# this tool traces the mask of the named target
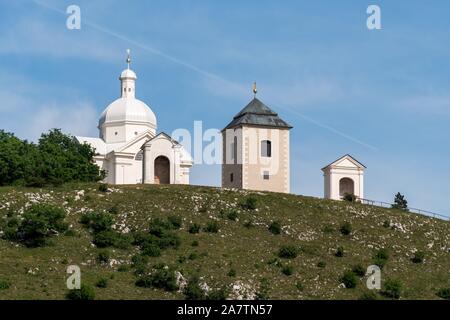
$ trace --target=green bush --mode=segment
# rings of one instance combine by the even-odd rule
[[[390,228],[391,224],[389,220],[385,220],[383,223],[383,227],[386,228]]]
[[[161,256],[161,248],[153,243],[145,243],[141,248],[142,255],[148,256],[151,257],[157,257]]]
[[[102,248],[113,247],[121,249],[127,249],[131,244],[133,239],[130,236],[119,233],[115,231],[110,230],[108,231],[102,231],[94,234],[93,242],[97,247]]]
[[[0,278],[0,290],[5,290],[10,288],[10,283],[7,281],[5,280],[1,280]]]
[[[162,265],[157,265],[153,271],[150,275],[145,275],[141,277],[136,281],[136,285],[140,287],[150,288],[154,288],[163,289],[167,291],[177,291],[178,287],[174,271],[170,268],[166,268],[166,267]]]
[[[192,247],[198,247],[199,246],[199,242],[196,240],[194,240],[191,244]]]
[[[198,276],[194,276],[189,279],[189,280],[187,285],[184,291],[185,297],[188,300],[202,300],[206,298],[206,296],[204,292],[201,288],[199,282],[199,278]]]
[[[108,279],[104,278],[100,278],[96,283],[96,287],[101,288],[106,288],[108,285]]]
[[[389,259],[389,252],[387,249],[383,248],[379,250],[378,250],[374,256],[373,259],[373,263],[378,266],[382,269],[386,264]]]
[[[333,233],[334,231],[334,229],[332,225],[328,224],[324,226],[322,230],[325,233],[330,234],[328,233]]]
[[[282,267],[282,273],[287,276],[291,276],[294,272],[294,269],[292,265],[286,265]]]
[[[359,277],[364,277],[366,273],[366,272],[365,268],[360,264],[356,264],[358,265],[353,266],[352,270],[356,276],[357,275]]]
[[[280,222],[278,221],[273,221],[269,226],[269,230],[272,234],[277,235],[281,234],[282,230],[282,227]]]
[[[199,224],[195,223],[193,224],[191,224],[189,228],[189,233],[194,234],[196,234],[200,232],[201,228],[201,226]]]
[[[358,281],[357,277],[353,271],[349,270],[345,272],[344,273],[341,279],[342,283],[344,283],[345,287],[349,289],[351,288],[355,288],[357,285],[357,281]]]
[[[63,134],[60,130],[54,130],[42,135],[37,144],[21,140],[16,137],[12,134],[0,130],[0,186],[9,185],[23,185],[33,187],[40,187],[52,185],[60,185],[64,183],[75,181],[82,182],[91,182],[98,181],[104,178],[105,172],[101,171],[94,161],[95,151],[90,145],[78,143],[72,136]]]
[[[270,291],[270,283],[268,279],[264,278],[263,278],[260,283],[259,289],[256,294],[256,299],[259,300],[269,300],[270,296],[269,297]]]
[[[281,246],[278,252],[278,256],[281,258],[289,259],[293,259],[297,257],[298,253],[299,250],[294,246],[292,245],[285,245]]]
[[[107,250],[100,250],[98,253],[97,257],[97,261],[100,263],[108,263],[110,259],[110,252]]]
[[[439,297],[446,300],[450,300],[450,288],[443,288],[441,289],[436,293],[438,297]]]
[[[228,273],[228,276],[231,277],[235,277],[237,273],[235,269],[230,269]]]
[[[372,290],[368,291],[366,291],[357,299],[360,300],[378,300],[378,296],[377,293]]]
[[[175,216],[176,215],[172,215],[168,217],[168,221],[171,225],[171,229],[177,230],[181,228],[182,224],[182,220],[181,217]]]
[[[113,223],[114,225],[114,219],[112,215],[108,213],[102,213],[104,212],[99,213],[95,212],[89,212],[81,217],[80,222],[81,223],[87,227],[91,229],[96,233],[104,231],[110,231],[112,228]]]
[[[352,232],[352,226],[349,222],[345,222],[341,225],[340,230],[341,234],[344,235],[350,235]]]
[[[413,259],[412,257],[412,262],[418,264],[422,263],[424,261],[425,257],[425,253],[421,251],[416,251],[418,252],[415,252]]]
[[[119,272],[128,272],[130,269],[131,268],[127,265],[120,265],[117,270]]]
[[[209,221],[206,226],[204,230],[205,232],[212,233],[218,233],[220,229],[218,222],[214,221]]]
[[[248,210],[255,210],[257,207],[257,199],[255,196],[251,195],[249,195],[242,201],[241,206],[243,209]]]
[[[343,198],[344,201],[351,202],[355,202],[357,201],[357,197],[353,194],[345,193],[344,197]]]
[[[338,247],[335,253],[335,256],[338,257],[342,257],[346,254],[345,253],[344,247],[340,246],[341,247]]]
[[[108,192],[108,185],[104,183],[100,183],[102,184],[99,184],[98,190],[101,192]]]
[[[224,287],[213,290],[211,290],[208,294],[206,298],[207,300],[218,301],[226,301],[229,295],[229,290],[224,285]]]
[[[82,284],[80,288],[81,289],[74,289],[69,291],[66,296],[66,299],[71,300],[94,300],[95,298],[95,293],[93,288],[89,286],[85,285]]]
[[[138,255],[134,255],[132,258],[132,267],[135,269],[135,273],[138,274],[142,274],[146,271],[149,258],[146,256],[140,254]]]
[[[237,211],[233,209],[234,210],[230,210],[227,214],[227,218],[232,221],[236,221],[238,218],[238,213]]]
[[[400,299],[402,291],[402,284],[399,280],[387,279],[384,284],[384,288],[382,292],[383,295],[389,298],[396,299]]]
[[[326,262],[324,261],[319,261],[317,265],[319,268],[325,268],[326,266]]]
[[[8,221],[5,234],[5,238],[14,241],[18,241],[29,247],[39,247],[47,245],[52,236],[58,233],[62,233],[68,230],[68,224],[64,222],[66,214],[64,209],[48,204],[35,204],[25,210],[23,217],[24,217],[21,222],[14,218]]]

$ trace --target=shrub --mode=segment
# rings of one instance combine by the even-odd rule
[[[113,216],[108,213],[107,213],[88,212],[90,213],[88,213],[81,217],[80,222],[81,223],[94,231],[94,233],[111,230],[113,223],[114,225],[114,220]]]
[[[322,261],[319,261],[317,265],[319,268],[325,268],[326,266],[326,262]]]
[[[191,244],[192,247],[198,247],[199,246],[199,242],[196,240],[194,240]]]
[[[401,210],[408,211],[408,201],[404,198],[406,197],[399,192],[395,195],[394,203],[392,206],[392,208]]]
[[[10,288],[10,283],[7,281],[5,280],[1,280],[0,278],[0,290],[5,290]]]
[[[297,282],[295,285],[298,291],[302,292],[304,290],[304,286],[301,282]]]
[[[387,297],[394,299],[399,299],[401,295],[402,289],[402,284],[399,280],[395,280],[389,279],[385,281],[384,286],[383,292],[381,293]]]
[[[227,300],[227,299],[229,295],[229,291],[227,287],[222,287],[208,292],[208,294],[206,298],[208,300],[218,301],[222,301]]]
[[[227,214],[227,218],[232,221],[236,221],[238,217],[238,212],[235,210],[230,210]]]
[[[344,197],[343,198],[344,201],[351,202],[356,202],[357,198],[354,194],[345,193]]]
[[[34,204],[25,211],[23,220],[19,222],[18,220],[13,219],[8,222],[7,229],[5,235],[7,237],[11,240],[15,240],[21,242],[28,247],[39,247],[48,244],[48,239],[58,233],[68,231],[68,225],[64,221],[66,214],[64,209],[48,204]]]
[[[378,300],[378,295],[372,290],[371,290],[363,293],[358,299],[359,300]]]
[[[148,259],[149,261],[148,256],[140,255],[134,255],[132,258],[132,265],[135,270],[136,275],[137,274],[141,274],[145,272],[147,267]]]
[[[278,252],[278,256],[281,258],[292,259],[296,258],[298,254],[298,250],[295,246],[291,245],[284,245],[282,246],[281,246]]]
[[[350,235],[352,231],[352,225],[348,222],[346,222],[342,224],[340,228],[340,231],[342,235]]]
[[[383,223],[383,227],[386,228],[390,228],[391,224],[389,220],[385,220]]]
[[[253,225],[254,225],[252,220],[247,220],[246,222],[245,220],[244,227],[248,229],[249,229],[253,227]]]
[[[228,273],[228,276],[231,277],[235,277],[237,273],[235,269],[230,269]]]
[[[185,295],[187,300],[201,300],[206,298],[205,294],[203,290],[201,289],[198,276],[194,276],[189,279],[189,280],[184,292]]]
[[[205,228],[205,232],[212,233],[218,233],[220,228],[218,223],[215,221],[210,221]]]
[[[147,243],[143,245],[141,249],[142,255],[152,257],[157,257],[161,256],[161,250],[158,246],[153,243]]]
[[[128,272],[130,269],[131,268],[127,265],[120,265],[117,270],[119,272]]]
[[[96,287],[101,288],[106,288],[108,284],[108,279],[104,278],[100,278],[96,283]]]
[[[269,229],[269,230],[272,234],[277,235],[281,234],[282,229],[281,224],[279,221],[274,221],[270,224]]]
[[[196,260],[198,257],[198,253],[194,252],[193,252],[189,254],[188,259],[191,260]]]
[[[119,213],[119,209],[117,205],[113,205],[109,210],[108,208],[108,213],[112,214],[113,215],[117,215]]]
[[[438,297],[439,297],[446,300],[450,300],[450,288],[445,288],[441,289],[436,293]]]
[[[421,251],[416,251],[418,252],[415,252],[413,259],[412,257],[412,262],[418,264],[423,262],[425,257],[425,253]]]
[[[346,254],[345,253],[344,247],[340,246],[341,247],[338,247],[335,253],[335,256],[338,257],[342,257]]]
[[[366,271],[364,267],[360,264],[353,266],[352,270],[354,274],[358,276],[359,277],[364,277],[366,273]]]
[[[387,249],[383,248],[382,248],[375,254],[373,260],[374,264],[378,266],[382,269],[385,265],[387,262],[389,258],[389,252]]]
[[[182,219],[180,217],[173,215],[172,215],[168,217],[168,221],[171,225],[171,229],[177,230],[181,228],[182,224]]]
[[[191,224],[189,228],[189,233],[194,234],[196,234],[200,232],[201,228],[201,226],[199,224],[195,223],[193,224]]]
[[[94,300],[95,297],[95,293],[93,288],[89,286],[85,285],[82,284],[80,288],[81,289],[74,289],[69,291],[66,296],[66,299],[73,300]]]
[[[256,294],[256,299],[259,300],[269,300],[270,288],[270,283],[268,279],[264,278],[263,278],[260,283],[259,289]]]
[[[102,184],[99,184],[98,190],[101,192],[108,192],[108,185],[104,183],[100,183]]]
[[[357,285],[357,278],[354,272],[350,270],[349,270],[345,272],[344,273],[341,279],[341,280],[344,284],[346,288],[355,288]]]
[[[122,249],[126,249],[130,246],[132,242],[132,238],[130,236],[121,234],[114,231],[110,230],[108,231],[102,231],[94,234],[93,242],[97,247],[101,248],[114,247]]]
[[[257,200],[255,196],[251,195],[249,195],[242,201],[241,206],[243,209],[248,210],[255,210],[257,207]]]
[[[178,287],[174,271],[173,270],[162,265],[158,265],[153,272],[149,275],[145,275],[140,278],[136,281],[136,285],[140,287],[150,288],[154,288],[163,289],[167,291],[177,291]]]
[[[286,265],[282,267],[282,273],[287,276],[291,276],[294,272],[294,270],[293,266],[290,265]]]
[[[98,253],[97,257],[97,261],[100,263],[108,263],[110,259],[110,252],[107,250],[100,250]]]
[[[330,233],[334,232],[334,229],[332,225],[328,224],[324,226],[322,230],[325,233]]]

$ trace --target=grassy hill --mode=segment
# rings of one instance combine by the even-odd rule
[[[182,186],[132,186],[114,187],[107,192],[101,192],[96,184],[81,184],[49,189],[0,188],[0,234],[4,234],[7,223],[11,218],[22,215],[32,204],[46,202],[64,208],[67,213],[65,220],[70,226],[70,231],[54,236],[51,243],[45,247],[28,248],[16,241],[0,239],[0,299],[64,299],[66,294],[67,266],[75,264],[81,267],[82,283],[94,288],[96,299],[185,299],[184,291],[140,287],[135,284],[144,275],[154,273],[157,265],[162,263],[168,272],[177,273],[179,286],[198,274],[200,287],[211,291],[222,287],[231,298],[258,296],[273,299],[357,299],[369,293],[365,286],[366,278],[357,276],[356,288],[345,288],[342,284],[343,273],[357,265],[364,270],[374,263],[375,256],[384,248],[389,252],[382,271],[382,283],[397,279],[401,286],[401,299],[440,299],[436,294],[439,289],[450,288],[450,223],[400,211],[293,195],[225,190],[204,187]],[[122,246],[99,249],[92,243],[95,232],[81,223],[82,217],[92,211],[110,213],[114,220],[114,230],[124,234],[133,234],[137,231],[148,232],[150,221],[156,217],[175,220],[181,217],[181,228],[168,231],[179,243],[163,248],[159,257],[149,257],[147,262],[137,262],[143,251],[138,245]],[[297,256],[290,259],[279,257],[279,250],[284,246],[292,246]],[[417,251],[424,253],[424,262],[414,263],[412,259]],[[268,227],[275,221],[281,224],[281,234],[276,234],[277,224],[272,224],[272,233]],[[335,256],[339,247],[343,247],[343,257]],[[193,223],[201,227],[200,233],[194,233]],[[106,288],[96,287],[101,278]],[[379,292],[376,297],[382,299],[389,298]],[[105,260],[109,262],[99,262],[99,252]]]

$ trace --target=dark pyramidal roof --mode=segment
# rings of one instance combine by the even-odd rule
[[[278,116],[278,114],[273,111],[267,106],[257,98],[254,98],[247,106],[242,109],[224,129],[228,129],[243,125],[249,125],[264,126],[278,128],[282,128],[291,129],[292,127]]]

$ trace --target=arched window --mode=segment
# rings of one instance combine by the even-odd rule
[[[264,157],[271,157],[271,141],[267,140],[263,140],[262,142],[261,140],[261,156]]]

